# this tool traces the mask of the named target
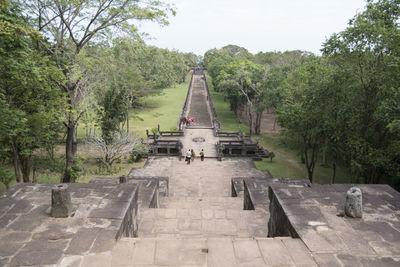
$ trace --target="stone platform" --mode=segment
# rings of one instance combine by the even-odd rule
[[[170,238],[152,238],[122,239],[114,249],[112,253],[112,257],[104,258],[101,261],[109,266],[133,267],[138,266],[189,266],[198,267],[202,266],[219,267],[227,267],[254,266],[258,267],[281,266],[293,266],[316,267],[318,266],[301,240],[289,238],[253,238],[255,239],[223,237],[224,238],[192,238],[188,239]],[[99,266],[94,264],[88,266]]]
[[[251,158],[247,157],[223,158],[220,162],[213,156],[217,155],[215,145],[218,140],[226,140],[214,135],[214,130],[209,127],[215,119],[211,115],[207,92],[202,75],[193,75],[194,90],[188,94],[189,101],[185,115],[197,118],[195,127],[185,129],[185,136],[160,137],[180,139],[185,149],[194,148],[197,155],[202,147],[207,158],[203,161],[197,158],[189,165],[178,157],[167,156],[161,157],[150,156],[143,168],[133,170],[122,180],[126,183],[120,184],[118,179],[95,179],[89,184],[69,184],[74,211],[73,217],[65,218],[50,218],[51,189],[53,184],[26,184],[13,186],[4,198],[0,198],[0,266],[74,266],[78,267],[189,266],[241,267],[256,266],[400,266],[400,194],[386,185],[360,185],[364,198],[364,215],[362,219],[354,219],[343,217],[345,194],[352,185],[319,185],[300,180],[274,179],[269,172],[257,170]],[[204,142],[196,142],[198,137],[204,138]]]
[[[275,179],[271,181],[265,181],[253,179],[244,180],[245,194],[254,207],[262,209],[269,207],[270,219],[268,225],[268,236],[272,237],[285,236],[300,238],[312,254],[319,266],[400,266],[400,193],[386,185],[357,185],[363,193],[363,218],[359,219],[344,216],[344,209],[346,192],[353,185],[345,184],[324,185],[314,184],[299,180],[291,181]]]
[[[87,184],[69,184],[69,189],[73,206],[73,216],[66,218],[54,218],[50,216],[51,204],[51,190],[54,185],[50,184],[19,184],[12,187],[5,197],[0,198],[0,266],[80,266],[84,266],[99,254],[110,253],[116,243],[122,236],[129,237],[136,235],[137,227],[136,219],[137,209],[137,185],[133,184],[116,185],[104,183],[91,183]]]

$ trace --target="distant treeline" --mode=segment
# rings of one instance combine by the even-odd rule
[[[367,1],[366,9],[350,20],[348,27],[341,32],[333,35],[322,45],[320,57],[307,52],[297,51],[259,53],[254,55],[250,53],[244,48],[233,45],[207,51],[204,56],[204,63],[211,77],[215,90],[220,91],[229,102],[232,110],[236,113],[246,107],[251,133],[260,133],[261,113],[268,108],[274,108],[279,124],[284,128],[283,135],[300,149],[311,182],[318,156],[323,154],[325,163],[332,167],[332,183],[335,183],[336,165],[340,162],[349,168],[354,178],[351,182],[364,183],[389,183],[399,189],[400,183],[400,1],[396,0]]]

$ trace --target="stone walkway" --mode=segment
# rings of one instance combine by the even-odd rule
[[[215,159],[207,159],[203,162],[196,158],[190,165],[175,158],[152,158],[144,169],[138,170],[129,175],[145,176],[150,174],[170,177],[169,184],[169,196],[160,200],[160,209],[143,209],[140,214],[139,237],[211,237],[220,236],[243,237],[266,237],[268,214],[264,211],[243,211],[243,199],[231,197],[230,177],[235,176],[251,175],[261,177],[266,174],[253,167],[251,159],[231,159],[220,162]]]
[[[213,135],[213,130],[207,129],[194,129],[190,128],[185,130],[185,136],[181,140],[183,147],[182,152],[186,152],[189,149],[193,149],[197,155],[200,153],[201,149],[203,149],[206,157],[217,157],[216,144],[219,139]]]
[[[194,239],[188,238],[184,239],[170,238],[141,238],[131,239],[125,238],[119,241],[112,252],[112,257],[101,256],[87,266],[190,266],[194,267],[207,266],[223,267],[248,266],[262,267],[265,266],[302,266],[307,267],[318,266],[303,243],[298,239],[286,238],[239,238],[224,237],[220,238],[202,238]]]
[[[211,119],[204,82],[199,74],[194,76],[194,89],[190,94],[189,113],[198,118],[198,126],[185,128],[185,136],[181,138],[185,150],[192,147],[197,153],[203,148],[207,157],[203,162],[196,158],[190,165],[178,157],[150,157],[143,168],[131,170],[128,176],[130,182],[121,183],[116,179],[97,178],[86,184],[68,184],[75,215],[65,218],[50,217],[52,184],[15,184],[0,201],[0,266],[120,267],[159,266],[210,266],[214,267],[281,266],[399,266],[400,237],[399,206],[400,193],[386,185],[359,185],[363,192],[363,220],[338,216],[344,205],[344,197],[349,185],[326,185],[310,184],[306,181],[291,181],[274,179],[267,173],[256,169],[251,158],[223,158],[219,162],[215,157],[215,144],[219,139],[213,135],[213,130],[207,126]],[[296,239],[288,237],[267,238],[269,227],[271,236],[288,235],[301,237]],[[246,198],[246,207],[256,210],[244,210],[244,194]],[[233,188],[238,197],[231,197]],[[243,194],[243,182],[247,188]]]
[[[194,127],[212,127],[211,116],[209,111],[209,107],[207,99],[207,92],[205,86],[205,81],[202,79],[203,75],[193,75],[192,88],[189,105],[189,110],[187,116],[191,118],[194,118],[195,122],[194,123]]]
[[[212,126],[204,83],[200,75],[194,75],[188,115],[196,120],[195,127],[188,127],[182,140],[184,146],[183,151],[194,149],[197,154],[203,148],[207,158],[203,162],[198,158],[189,164],[175,157],[151,157],[144,168],[132,170],[129,176],[169,176],[169,196],[160,198],[160,207],[155,209],[143,208],[139,210],[139,219],[138,238],[133,239],[125,238],[119,241],[112,253],[112,257],[105,257],[101,262],[108,261],[113,266],[273,266],[317,266],[304,244],[299,239],[285,238],[267,238],[267,226],[269,215],[266,210],[244,210],[243,197],[231,197],[231,178],[243,176],[249,177],[267,177],[266,173],[256,169],[252,160],[248,158],[234,158],[217,161],[215,145],[219,138],[213,136],[213,130],[205,128]],[[200,137],[205,139],[200,142],[196,141]]]

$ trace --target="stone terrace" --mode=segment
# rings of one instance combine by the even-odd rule
[[[51,204],[51,190],[54,185],[48,184],[20,184],[12,187],[8,192],[6,197],[0,198],[0,266],[80,266],[87,266],[99,255],[110,253],[119,238],[123,236],[133,236],[137,230],[135,216],[137,209],[137,186],[133,184],[126,185],[96,184],[70,184],[69,189],[74,207],[74,216],[67,218],[54,218],[50,216]]]
[[[399,207],[400,197],[398,192],[385,185],[360,185],[364,195],[364,218],[352,219],[343,216],[345,193],[351,185],[318,185],[299,180],[275,179],[268,173],[256,169],[251,159],[241,157],[216,159],[216,142],[222,140],[213,135],[209,100],[202,75],[193,75],[193,89],[188,92],[189,104],[185,114],[194,117],[196,121],[194,126],[186,128],[184,137],[178,137],[184,146],[183,150],[192,148],[198,153],[203,148],[207,158],[202,162],[197,158],[189,165],[178,157],[150,157],[143,168],[131,170],[127,177],[120,177],[121,185],[117,179],[95,179],[89,184],[69,184],[75,214],[68,218],[50,218],[51,185],[26,184],[14,186],[0,202],[0,266],[75,266],[79,267],[144,266],[294,266],[400,266]],[[205,138],[199,143],[197,137]]]
[[[255,179],[244,179],[244,185],[245,195],[254,205],[262,208],[266,206],[264,203],[271,201],[268,205],[271,215],[269,223],[269,236],[290,236],[300,238],[312,254],[319,266],[399,266],[400,262],[400,193],[386,185],[356,185],[363,191],[363,217],[359,219],[344,216],[344,210],[346,193],[352,185],[344,184],[326,185],[310,184],[306,181],[290,181],[277,179],[272,182]],[[268,192],[265,188],[269,188]]]

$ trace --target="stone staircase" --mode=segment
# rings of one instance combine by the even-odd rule
[[[193,127],[212,127],[211,119],[208,108],[207,99],[207,93],[202,75],[193,75],[192,90],[190,102],[190,108],[188,113],[188,117],[194,118],[194,122]]]
[[[309,251],[300,239],[284,238],[267,238],[269,214],[265,209],[245,210],[243,196],[232,197],[231,177],[250,177],[269,178],[269,174],[254,168],[254,164],[250,158],[224,158],[221,162],[213,158],[208,158],[203,162],[197,159],[189,165],[173,157],[149,158],[144,168],[132,170],[127,177],[152,176],[169,177],[169,195],[159,198],[159,208],[140,208],[138,215],[138,238],[121,238],[111,252],[99,255],[85,266],[206,266],[224,267],[247,266],[317,266]],[[207,92],[201,75],[193,75],[193,86],[189,103],[189,116],[195,118],[195,126],[207,127],[211,126],[211,118],[207,101]],[[211,129],[191,129],[185,128],[185,136],[181,138],[185,150],[191,148],[198,152],[203,148],[207,157],[215,157],[216,153],[215,145],[217,141]],[[202,142],[195,141],[198,136],[204,138]]]
[[[209,197],[205,198],[179,197],[172,197],[165,200],[161,200],[161,208],[155,209],[141,209],[138,217],[139,225],[138,237],[150,237],[154,238],[159,237],[190,238],[227,237],[266,237],[269,214],[262,210],[243,210],[243,199],[230,197]]]
[[[284,238],[236,238],[232,237],[210,238],[177,238],[159,237],[157,238],[135,238],[137,239],[125,238],[121,239],[115,247],[110,255],[104,255],[101,262],[101,266],[167,266],[203,266],[218,267],[255,266],[259,267],[268,266],[318,266],[315,262],[311,254],[300,239]]]

